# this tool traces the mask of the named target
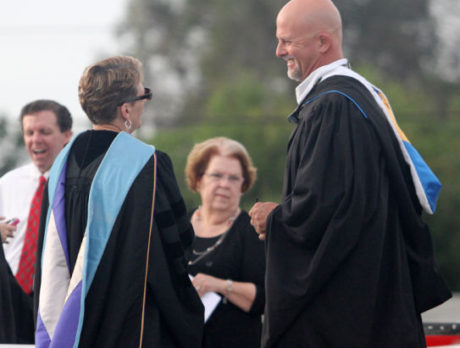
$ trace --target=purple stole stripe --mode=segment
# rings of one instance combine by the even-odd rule
[[[67,246],[67,236],[65,218],[65,185],[66,169],[68,167],[64,166],[60,176],[58,182],[55,193],[54,201],[52,207],[55,219],[56,226],[58,231],[62,247],[66,258],[67,266],[70,272],[70,265],[69,254]]]
[[[41,265],[43,268],[43,261],[45,256],[44,251],[48,233],[51,211],[53,211],[56,228],[58,232],[61,248],[65,256],[67,269],[70,274],[69,265],[69,258],[68,254],[65,221],[65,195],[65,186],[66,162],[70,148],[75,140],[75,137],[71,142],[67,144],[57,157],[50,171],[50,176],[48,182],[48,194],[51,205],[48,209],[46,221],[44,242],[43,243],[43,249],[36,251],[42,253]],[[35,337],[35,341],[36,347],[43,348],[49,348],[51,343],[51,338],[42,316],[41,304],[38,309]],[[40,296],[40,294],[36,294],[36,296]]]
[[[51,341],[47,331],[43,323],[43,321],[40,314],[40,309],[38,312],[37,322],[37,326],[35,334],[36,348],[46,348],[50,346]]]
[[[54,336],[50,346],[50,348],[58,348],[71,347],[74,345],[76,336],[75,335],[78,329],[79,317],[77,314],[80,313],[81,293],[82,285],[81,280],[77,286],[67,300],[62,311],[59,321],[56,327]]]

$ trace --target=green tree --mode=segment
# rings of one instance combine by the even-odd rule
[[[400,80],[419,80],[419,76],[427,71],[427,63],[433,62],[436,52],[433,48],[437,44],[434,21],[430,13],[430,0],[406,0],[402,2],[398,0],[349,0],[335,2],[342,15],[344,30],[344,40],[347,54],[355,65],[367,64],[371,62],[387,74]]]
[[[0,157],[0,176],[1,176],[18,165],[22,161],[26,158],[26,154],[24,149],[22,133],[17,124],[10,122],[6,115],[0,115],[0,148],[2,149]]]
[[[198,0],[190,1],[132,0],[129,7],[130,11],[119,29],[120,37],[128,37],[131,47],[126,53],[132,53],[143,59],[146,67],[147,76],[146,80],[153,84],[156,100],[155,107],[156,123],[160,125],[166,125],[177,122],[189,124],[199,122],[204,115],[207,101],[212,93],[237,75],[249,72],[257,79],[260,88],[267,88],[285,96],[292,91],[288,86],[293,86],[285,77],[285,68],[274,56],[276,46],[275,33],[275,16],[285,1],[277,0],[232,1]]]
[[[157,102],[155,108],[149,111],[156,114],[156,124],[163,125],[178,122],[195,123],[203,117],[205,104],[214,90],[238,74],[250,71],[263,87],[274,88],[287,98],[295,84],[285,79],[285,67],[274,56],[276,46],[275,31],[275,19],[279,10],[287,1],[281,0],[224,1],[220,0],[131,0],[128,13],[118,31],[123,40],[129,43],[127,52],[140,58],[146,64],[146,80],[153,85]],[[430,15],[429,0],[409,0],[402,4],[396,0],[353,0],[335,2],[343,16],[346,53],[354,66],[371,62],[391,76],[403,80],[420,80],[426,67],[433,67],[426,62],[432,62],[435,54],[436,40],[433,20]]]

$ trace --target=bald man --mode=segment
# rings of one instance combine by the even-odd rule
[[[261,347],[368,348],[426,347],[420,313],[447,300],[451,295],[437,271],[430,232],[421,218],[421,211],[434,212],[440,183],[395,123],[389,103],[381,91],[351,69],[342,52],[342,26],[339,12],[330,0],[291,0],[281,10],[276,19],[278,45],[275,54],[286,62],[288,77],[300,82],[295,92],[299,106],[288,118],[296,124],[289,141],[282,200],[280,204],[269,202],[256,203],[250,211],[251,222],[262,239],[266,239],[267,260],[266,281],[266,304]]]

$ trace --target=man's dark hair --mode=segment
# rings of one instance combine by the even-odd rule
[[[23,124],[23,119],[25,115],[30,115],[42,111],[52,111],[56,115],[57,123],[60,129],[61,133],[70,130],[72,126],[72,118],[70,113],[66,107],[52,100],[41,99],[31,102],[25,105],[20,112],[20,116],[21,128]]]

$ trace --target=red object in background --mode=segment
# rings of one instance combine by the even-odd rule
[[[424,326],[425,336],[427,347],[437,347],[453,345],[458,344],[460,345],[460,323],[425,323]]]
[[[460,344],[460,335],[451,336],[449,335],[434,335],[432,336],[425,336],[427,345],[427,347],[433,347],[446,346],[456,344]]]

